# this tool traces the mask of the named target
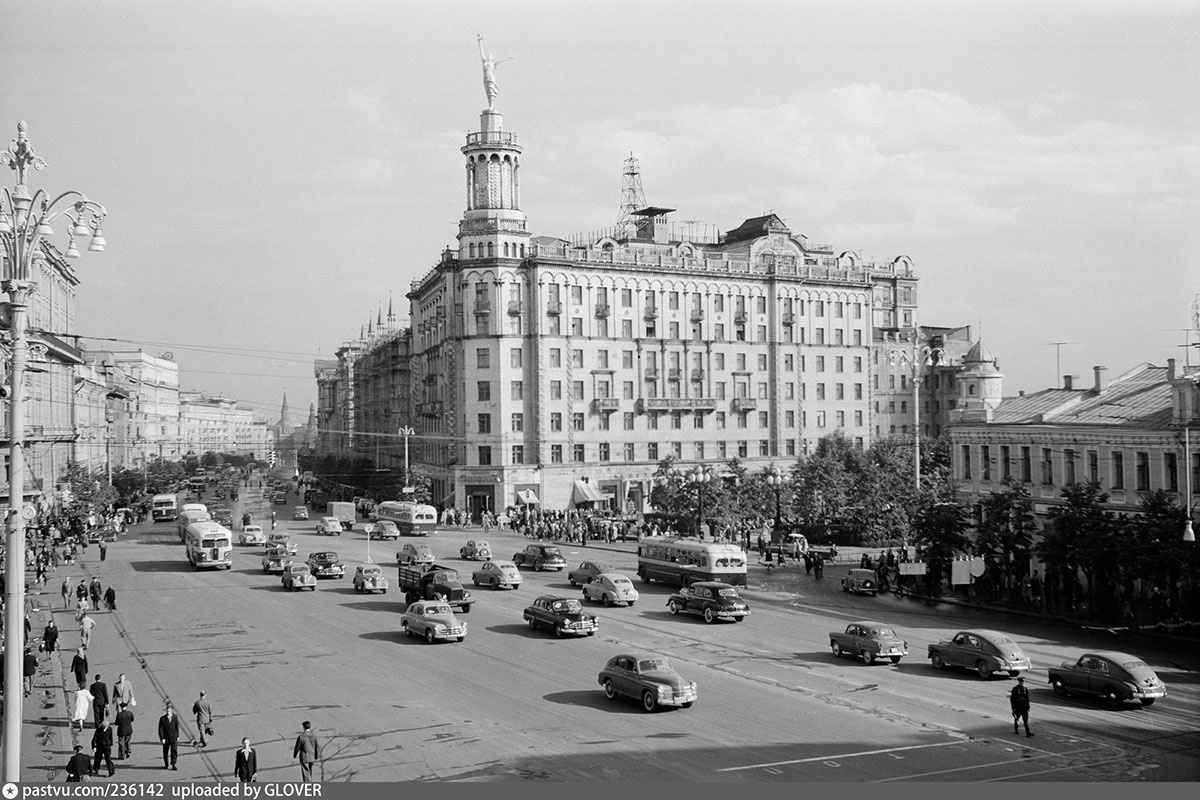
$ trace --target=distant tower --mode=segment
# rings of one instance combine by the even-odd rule
[[[979,339],[963,359],[963,367],[956,376],[959,392],[955,410],[951,415],[951,420],[959,422],[992,422],[995,410],[1002,401],[1002,390],[1003,374],[998,370],[995,357]]]
[[[390,332],[394,330],[395,326],[395,316],[393,312],[393,305],[391,296],[389,294],[389,310],[387,316],[387,330]]]
[[[291,426],[287,398],[285,389],[283,396],[280,415],[279,428],[281,435],[285,435],[290,430]]]
[[[627,237],[632,235],[635,228],[634,213],[647,207],[640,174],[640,162],[632,154],[624,162],[622,188],[622,201],[617,225],[620,237]]]
[[[460,259],[471,260],[490,258],[525,259],[529,237],[526,216],[520,207],[520,156],[523,150],[516,142],[516,135],[504,130],[502,114],[490,107],[481,113],[479,131],[467,134],[467,144],[460,149],[466,158],[467,207],[460,222],[458,236]]]

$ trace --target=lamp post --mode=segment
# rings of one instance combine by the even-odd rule
[[[404,437],[404,483],[403,492],[406,494],[412,494],[414,490],[410,483],[409,441],[409,437],[416,434],[415,429],[410,426],[405,426],[398,429],[398,434]]]
[[[26,169],[42,170],[47,164],[35,154],[27,139],[27,124],[22,120],[17,127],[17,136],[0,155],[0,163],[17,172],[16,184],[11,190],[6,186],[0,204],[0,256],[2,260],[2,290],[9,295],[11,329],[9,505],[5,513],[7,548],[5,598],[5,713],[3,729],[3,781],[11,783],[19,781],[23,710],[22,697],[23,625],[25,585],[25,526],[33,507],[24,505],[24,461],[23,444],[25,420],[23,382],[27,356],[26,313],[30,296],[36,289],[34,263],[47,257],[48,237],[53,235],[52,223],[62,216],[70,224],[65,258],[79,258],[77,238],[90,237],[89,251],[102,251],[106,243],[100,227],[107,210],[76,191],[68,191],[52,199],[41,188],[31,196],[26,183]]]
[[[704,532],[704,510],[705,488],[706,484],[711,481],[712,476],[709,470],[700,465],[698,465],[687,473],[686,477],[689,484],[696,487],[698,495],[698,516],[697,531],[700,537],[703,538]]]
[[[1185,512],[1187,516],[1185,522],[1182,541],[1191,543],[1195,542],[1192,517],[1193,492],[1190,438],[1190,427],[1185,423],[1184,428],[1184,461],[1185,483]]]
[[[774,466],[766,477],[766,481],[773,489],[775,496],[775,510],[774,527],[777,532],[781,527],[781,504],[780,500],[782,488],[786,481],[785,476],[781,475]]]
[[[939,363],[944,349],[921,344],[920,326],[915,326],[907,332],[909,348],[899,346],[887,349],[886,354],[890,364],[899,364],[908,366],[910,370],[912,387],[914,451],[914,488],[919,494],[921,486],[920,431],[920,401],[919,384],[922,365],[933,365]]]

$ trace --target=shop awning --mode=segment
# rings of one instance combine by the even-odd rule
[[[518,502],[525,505],[540,505],[540,501],[534,490],[521,490],[516,492],[516,497]]]
[[[599,489],[588,482],[580,480],[576,480],[574,484],[573,502],[577,504],[584,502],[598,502],[605,499]]]

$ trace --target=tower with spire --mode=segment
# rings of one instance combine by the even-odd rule
[[[995,410],[1002,400],[1003,375],[998,369],[995,357],[982,341],[978,339],[964,358],[962,368],[957,375],[958,395],[955,412],[950,416],[953,422],[992,422]]]
[[[529,237],[526,216],[520,209],[520,191],[519,168],[522,149],[516,142],[516,134],[503,131],[503,118],[499,112],[490,107],[481,112],[479,132],[468,133],[466,144],[460,149],[466,158],[467,206],[461,221],[458,235],[460,259],[509,258],[524,258]]]

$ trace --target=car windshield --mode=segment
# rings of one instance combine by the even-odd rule
[[[668,660],[664,658],[655,658],[653,659],[646,659],[638,661],[638,672],[643,673],[657,671],[657,672],[670,671],[671,668]]]
[[[1149,665],[1145,662],[1141,660],[1133,660],[1131,661],[1121,662],[1121,666],[1127,669],[1149,669]]]
[[[442,571],[434,574],[431,580],[435,582],[447,583],[450,582],[457,582],[459,578],[457,571]]]
[[[554,602],[551,607],[553,611],[564,613],[578,613],[583,609],[580,601],[573,599],[567,599]]]
[[[878,637],[885,637],[898,638],[895,633],[894,630],[889,627],[875,627],[869,629],[870,635]]]
[[[426,615],[446,615],[451,614],[451,607],[447,604],[439,604],[437,605],[429,605],[425,607],[425,611]]]
[[[362,575],[368,577],[373,577],[377,576],[382,572],[377,568],[368,568],[362,570]]]
[[[739,597],[737,590],[732,588],[723,588],[718,591],[719,596],[724,597],[735,598]]]

